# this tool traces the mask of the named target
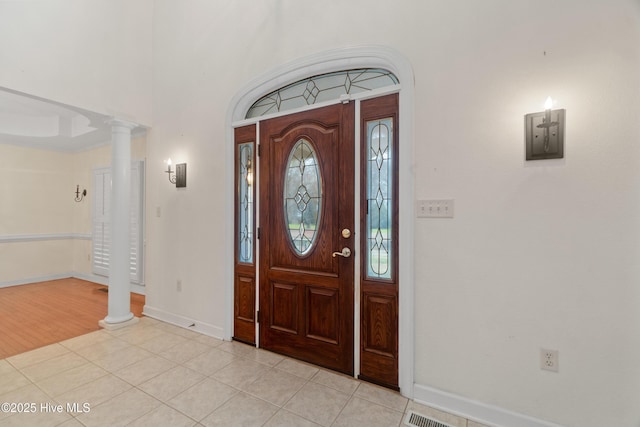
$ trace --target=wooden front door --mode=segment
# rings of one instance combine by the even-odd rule
[[[349,374],[353,374],[354,263],[348,252],[354,250],[354,107],[352,102],[272,119],[260,123],[260,165],[261,169],[260,214],[260,327],[260,347]]]

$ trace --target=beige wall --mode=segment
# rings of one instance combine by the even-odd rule
[[[70,195],[73,175],[73,157],[68,154],[0,144],[0,186],[2,186],[2,200],[0,204],[0,234],[26,234],[67,233],[71,230],[74,204],[73,199]]]
[[[58,152],[0,144],[0,186],[2,190],[2,200],[0,204],[0,286],[50,278],[77,276],[91,279],[91,253],[93,168],[110,166],[111,149],[109,144],[90,150],[76,153]],[[132,159],[141,160],[145,159],[146,141],[145,136],[132,139]],[[89,192],[82,202],[75,203],[76,184]]]
[[[70,233],[72,226],[74,204],[72,190],[73,157],[67,154],[0,144],[0,185],[2,189],[2,199],[0,203],[0,236],[8,237],[53,235]],[[72,260],[69,255],[73,245],[70,239],[61,240],[0,242],[0,284],[19,281],[26,278],[54,276],[67,273],[71,270]]]
[[[87,188],[88,194],[85,200],[74,209],[73,233],[78,233],[84,235],[92,233],[93,185],[93,169],[110,166],[111,158],[111,145],[106,145],[95,149],[73,154],[73,176],[76,184],[80,184],[81,188]],[[91,252],[91,240],[83,239],[75,239],[73,250],[73,271],[85,275],[92,275]],[[132,160],[144,160],[146,156],[146,136],[132,138],[131,153]]]

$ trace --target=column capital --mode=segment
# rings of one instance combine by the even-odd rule
[[[117,127],[124,128],[131,130],[132,130],[140,125],[134,122],[133,122],[126,120],[120,119],[113,117],[111,117],[107,119],[106,118],[105,123],[109,125],[113,128]]]

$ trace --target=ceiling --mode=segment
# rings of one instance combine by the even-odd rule
[[[48,150],[75,152],[85,150],[110,143],[111,139],[111,126],[106,122],[110,117],[79,108],[70,106],[36,97],[7,89],[0,88],[0,144],[10,144]]]

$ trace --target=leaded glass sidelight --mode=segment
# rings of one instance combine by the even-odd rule
[[[253,263],[254,229],[254,202],[253,198],[254,160],[254,152],[253,143],[244,143],[238,145],[238,166],[237,170],[238,194],[237,218],[238,224],[238,260],[242,263]]]
[[[367,251],[365,255],[366,259],[366,274],[368,278],[381,279],[391,279],[392,257],[396,256],[392,251],[393,222],[392,213],[394,195],[392,182],[393,174],[393,163],[392,159],[393,147],[393,118],[387,118],[366,122],[366,131],[367,175],[366,179],[367,203],[366,236]]]
[[[322,205],[322,178],[319,167],[316,153],[311,143],[302,137],[296,143],[289,154],[284,179],[284,211],[285,229],[288,230],[290,240],[296,253],[301,256],[309,253],[315,241],[319,225]]]
[[[397,85],[399,81],[393,73],[383,69],[364,68],[360,69],[346,70],[323,74],[303,79],[276,90],[262,97],[253,104],[246,114],[246,119],[294,109],[321,102],[339,99],[343,94],[355,94],[389,86]]]

